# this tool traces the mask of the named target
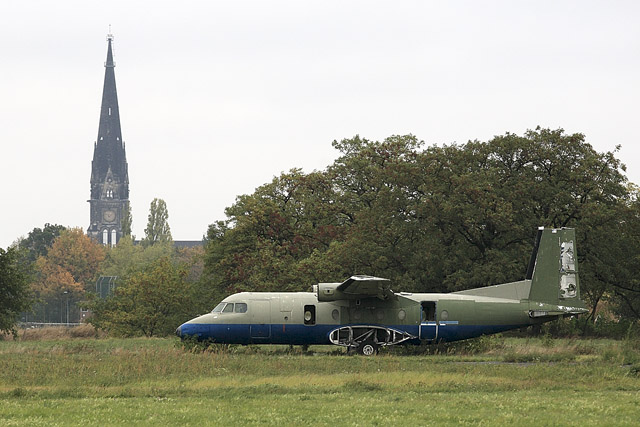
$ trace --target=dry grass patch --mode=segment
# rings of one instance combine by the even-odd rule
[[[18,339],[21,341],[37,341],[60,340],[84,338],[106,338],[106,332],[96,330],[90,323],[71,327],[63,326],[52,326],[40,328],[20,329]]]

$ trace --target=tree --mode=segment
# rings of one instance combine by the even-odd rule
[[[130,204],[127,200],[122,209],[122,230],[123,236],[131,236],[132,230],[132,218]]]
[[[617,234],[594,236],[594,240],[598,241],[609,250],[602,251],[602,258],[597,260],[599,269],[595,270],[599,284],[613,283],[613,289],[605,285],[602,293],[603,297],[609,299],[615,306],[617,314],[630,319],[640,319],[640,189],[634,184],[629,184],[629,197],[625,206],[619,217],[619,225]]]
[[[217,296],[206,280],[201,280],[203,265],[203,248],[176,248],[172,242],[159,242],[151,246],[135,245],[130,237],[123,237],[115,247],[108,249],[106,257],[100,268],[100,276],[117,276],[115,294],[106,298],[110,301],[96,299],[98,295],[89,295],[90,300],[82,304],[94,312],[95,320],[91,320],[95,325],[119,335],[159,334],[158,327],[143,326],[125,315],[121,323],[116,313],[134,310],[139,313],[138,307],[122,301],[126,295],[131,296],[131,287],[139,285],[139,279],[150,271],[163,260],[169,260],[173,269],[180,269],[184,275],[181,279],[183,288],[180,296],[176,297],[171,309],[176,313],[184,313],[179,320],[183,321],[205,311],[209,311]],[[154,290],[154,295],[170,292],[167,288],[160,286]],[[175,330],[175,323],[172,328],[168,326],[160,334]],[[169,315],[169,320],[161,320],[168,325],[174,321]],[[143,303],[138,300],[138,304],[153,303],[149,300]],[[143,298],[151,297],[151,293]],[[122,287],[130,289],[125,291]]]
[[[59,225],[53,225],[46,223],[42,229],[38,228],[34,228],[28,235],[27,238],[20,239],[18,243],[19,248],[26,249],[28,262],[34,262],[40,256],[44,256],[52,245],[54,241],[66,227]]]
[[[153,245],[158,242],[168,242],[172,241],[170,229],[168,222],[168,212],[166,204],[164,200],[155,198],[151,203],[147,226],[145,229],[145,236],[141,243],[144,247]]]
[[[18,336],[15,328],[15,324],[21,312],[28,310],[32,303],[31,294],[28,287],[29,281],[29,266],[24,264],[17,248],[10,248],[6,251],[0,247],[0,332],[12,333],[14,337]]]
[[[516,280],[522,275],[520,265],[525,265],[532,242],[531,231],[540,225],[577,228],[582,282],[582,295],[595,308],[605,289],[612,286],[615,281],[602,281],[598,272],[606,268],[597,260],[605,259],[609,250],[605,236],[617,234],[620,214],[627,198],[626,179],[622,173],[623,167],[612,152],[599,153],[586,143],[582,134],[566,135],[563,130],[537,129],[520,136],[509,134],[497,137],[486,143],[472,141],[460,147],[454,146],[430,149],[438,167],[433,184],[444,197],[437,198],[429,208],[436,216],[439,232],[447,246],[442,279],[448,290],[457,290]]]
[[[177,325],[183,322],[192,316],[191,286],[186,279],[188,273],[184,265],[173,263],[167,256],[154,261],[143,271],[135,272],[123,283],[116,288],[113,296],[102,300],[96,298],[87,306],[92,310],[93,314],[89,321],[95,326],[115,334],[126,336],[144,335],[149,337],[168,335],[173,333]]]
[[[46,255],[38,258],[36,264],[42,275],[41,280],[42,289],[46,291],[55,291],[66,286],[50,279],[49,274],[67,277],[62,281],[69,284],[69,288],[64,290],[74,291],[80,294],[92,286],[100,266],[105,257],[105,248],[86,236],[81,228],[73,228],[62,231]]]
[[[100,265],[105,257],[105,248],[94,241],[84,234],[81,228],[71,228],[61,232],[46,255],[39,257],[35,263],[37,275],[32,287],[37,296],[44,302],[45,317],[51,318],[52,313],[48,311],[47,305],[55,311],[64,302],[81,300],[87,290],[92,290]]]
[[[207,238],[206,274],[221,293],[245,290],[306,290],[318,277],[327,275],[317,273],[317,266],[302,263],[315,252],[324,253],[339,231],[340,213],[334,209],[332,183],[323,173],[304,174],[299,170],[294,169],[276,178],[270,183],[258,188],[253,195],[240,196],[232,207],[227,209],[228,221],[210,225]]]
[[[123,280],[136,272],[142,271],[159,258],[166,257],[171,258],[175,256],[175,249],[172,242],[160,242],[150,246],[135,245],[130,236],[124,236],[115,247],[110,248],[107,252],[105,259],[100,268],[100,275],[107,276],[117,276]]]
[[[419,190],[425,179],[419,160],[420,149],[424,144],[412,135],[390,137],[379,143],[357,137],[334,142],[333,146],[343,154],[327,170],[335,184],[336,200],[344,217],[344,240],[333,242],[325,257],[333,264],[342,264],[344,275],[360,272],[388,277],[401,282],[403,290],[424,290],[430,281],[429,276],[434,270],[424,263],[439,252],[429,250],[431,242],[430,233],[424,233],[424,226],[431,223],[429,215],[420,214],[420,208],[425,196]]]

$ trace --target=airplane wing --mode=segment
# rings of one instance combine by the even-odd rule
[[[348,296],[353,297],[367,298],[368,297],[377,297],[383,300],[395,295],[390,288],[390,280],[377,277],[362,275],[355,275],[344,281],[344,282],[337,286],[336,290]]]

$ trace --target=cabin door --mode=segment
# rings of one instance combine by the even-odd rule
[[[271,314],[270,300],[253,300],[250,305],[251,315],[250,335],[252,339],[255,338],[270,338]]]
[[[422,340],[433,341],[437,339],[438,331],[438,323],[436,317],[436,301],[423,301],[421,304],[422,311],[420,327],[420,339]]]

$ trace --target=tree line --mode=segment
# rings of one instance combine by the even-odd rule
[[[562,129],[535,128],[521,136],[509,133],[483,141],[429,147],[412,135],[392,136],[380,142],[357,137],[332,142],[340,156],[324,170],[307,173],[293,168],[247,194],[238,196],[234,204],[226,209],[226,219],[210,224],[203,249],[177,250],[171,240],[166,204],[161,200],[153,201],[142,245],[134,245],[132,237],[124,237],[115,248],[105,248],[88,239],[80,230],[48,225],[34,231],[7,252],[0,253],[2,261],[2,286],[7,287],[5,277],[34,270],[28,281],[32,296],[58,310],[66,297],[82,302],[91,312],[94,325],[120,335],[162,335],[172,333],[178,323],[209,310],[223,297],[238,291],[305,291],[318,282],[339,282],[354,274],[369,274],[392,279],[394,291],[449,292],[523,279],[538,227],[576,227],[582,295],[592,309],[589,319],[593,321],[602,306],[617,319],[640,319],[640,281],[638,277],[640,246],[638,187],[628,181],[616,151],[599,153],[579,134],[566,134]],[[97,276],[118,276],[118,285],[110,298],[100,299],[94,293]],[[24,304],[8,314],[0,314],[10,318],[25,308]]]
[[[87,320],[102,328],[121,335],[164,335],[173,331],[170,324],[176,319],[182,319],[186,310],[197,308],[199,300],[189,290],[201,275],[203,248],[174,248],[168,221],[168,210],[163,199],[154,199],[151,204],[144,238],[135,244],[135,237],[130,234],[131,226],[130,211],[126,216],[128,234],[121,238],[117,246],[112,248],[101,245],[91,239],[79,228],[68,228],[58,225],[45,224],[43,228],[35,228],[25,237],[19,239],[7,250],[0,253],[2,263],[0,291],[8,299],[0,301],[0,332],[15,332],[15,322],[21,316],[21,321],[63,323]],[[96,280],[101,276],[108,276],[116,286],[106,299],[99,298]],[[80,308],[88,316],[82,320]]]
[[[537,227],[576,227],[582,294],[592,308],[591,319],[605,299],[616,315],[640,319],[640,289],[638,261],[640,254],[640,224],[637,186],[629,183],[615,151],[599,153],[579,133],[567,134],[562,130],[536,128],[521,136],[508,133],[485,142],[473,141],[459,145],[427,146],[412,135],[390,137],[380,142],[357,137],[332,142],[341,155],[325,170],[306,173],[297,168],[282,174],[249,195],[241,195],[226,211],[227,218],[208,227],[204,272],[219,295],[240,291],[305,290],[319,281],[341,281],[353,274],[371,274],[391,279],[395,291],[447,292],[522,280],[533,246]]]

